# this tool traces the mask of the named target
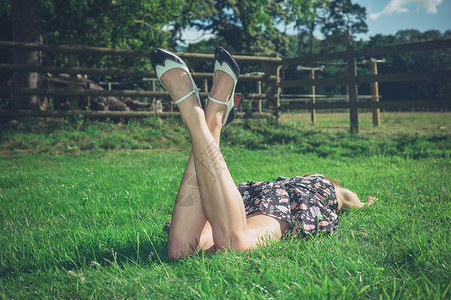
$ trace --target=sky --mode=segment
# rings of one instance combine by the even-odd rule
[[[353,2],[366,8],[367,12],[367,17],[366,21],[369,29],[368,33],[359,37],[366,39],[377,34],[385,34],[383,35],[394,34],[399,30],[408,29],[416,29],[423,32],[427,30],[434,29],[441,31],[451,30],[451,0],[354,0]]]
[[[352,2],[360,5],[366,8],[367,14],[366,22],[369,30],[367,34],[356,35],[357,39],[367,40],[372,36],[379,34],[389,35],[405,29],[416,29],[422,32],[427,30],[434,29],[438,30],[442,33],[447,30],[451,30],[451,0],[353,0]],[[187,29],[183,35],[188,43],[194,43],[211,37],[214,35]]]

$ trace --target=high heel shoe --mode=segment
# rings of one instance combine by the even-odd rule
[[[161,76],[166,72],[170,70],[175,68],[179,68],[187,72],[192,82],[193,88],[190,92],[181,98],[175,101],[174,104],[178,104],[192,95],[195,94],[201,107],[204,108],[204,102],[200,93],[200,89],[196,85],[191,75],[187,66],[180,57],[166,50],[158,48],[151,51],[150,55],[151,61],[152,66],[156,73],[157,78],[159,79],[162,86],[166,89],[164,85],[161,81]]]
[[[240,70],[236,62],[232,57],[225,49],[221,47],[217,47],[215,53],[215,62],[214,73],[219,70],[224,72],[231,76],[234,82],[234,87],[230,97],[228,101],[225,102],[212,98],[209,94],[208,99],[213,102],[225,105],[227,106],[227,110],[223,120],[223,124],[226,125],[232,122],[236,116],[236,112],[238,107],[241,103],[244,98],[242,97],[236,101],[235,100],[234,94],[236,86],[240,72]]]
[[[234,101],[234,106],[231,110],[229,114],[228,118],[225,124],[223,125],[231,124],[236,117],[239,109],[244,100],[244,96],[242,95],[235,94],[234,96],[233,103]]]

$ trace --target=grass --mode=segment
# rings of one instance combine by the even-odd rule
[[[361,132],[357,137],[347,134],[346,116],[322,115],[316,128],[308,125],[308,115],[299,114],[283,120],[278,126],[262,121],[241,121],[224,131],[224,154],[236,183],[251,179],[267,180],[304,173],[319,172],[337,180],[364,198],[370,194],[379,198],[376,204],[363,210],[350,210],[341,215],[339,231],[331,237],[317,237],[307,240],[291,238],[242,254],[231,251],[214,255],[202,254],[177,262],[168,261],[165,252],[167,233],[161,229],[171,215],[173,201],[188,156],[189,142],[178,121],[154,119],[124,124],[77,121],[10,124],[2,133],[0,169],[0,298],[228,298],[404,298],[445,299],[451,296],[450,197],[450,165],[449,115],[403,114],[387,114],[381,128],[374,129],[361,117]]]
[[[383,113],[381,117],[381,127],[371,126],[371,113],[360,113],[360,135],[349,135],[349,115],[344,113],[328,114],[318,114],[318,124],[314,126],[310,124],[310,114],[302,114],[282,114],[279,124],[262,120],[236,120],[233,126],[225,127],[223,134],[223,145],[235,147],[240,146],[253,150],[280,147],[303,153],[315,153],[322,156],[387,155],[403,155],[419,157],[441,156],[450,157],[449,147],[451,137],[451,113]],[[77,155],[81,153],[101,153],[108,150],[190,149],[189,135],[178,117],[165,119],[154,117],[141,121],[130,121],[126,123],[84,121],[81,117],[70,121],[55,119],[31,120],[20,123],[13,121],[0,127],[0,154],[20,153],[25,154],[50,154],[55,155],[66,153]]]

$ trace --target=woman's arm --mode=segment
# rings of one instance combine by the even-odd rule
[[[347,189],[340,187],[336,186],[336,194],[338,201],[338,211],[340,212],[350,207],[363,207],[366,205],[371,205],[377,198],[370,196],[367,199],[367,203],[362,203],[359,199],[357,195],[353,192]]]

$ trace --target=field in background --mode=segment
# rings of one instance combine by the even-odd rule
[[[309,114],[283,115],[279,124],[261,120],[241,120],[223,130],[223,152],[235,182],[253,179],[270,180],[278,177],[320,172],[339,181],[365,199],[369,194],[379,198],[375,205],[362,210],[350,210],[341,215],[340,228],[334,236],[308,239],[287,239],[244,254],[229,252],[213,255],[201,254],[179,262],[168,262],[165,252],[167,233],[163,231],[163,224],[169,220],[173,203],[190,148],[188,136],[179,120],[154,118],[140,122],[106,123],[75,119],[70,122],[50,120],[9,124],[1,130],[0,192],[0,298],[314,298],[449,298],[451,285],[450,224],[451,209],[450,114],[383,113],[380,128],[372,128],[370,114],[360,114],[360,135],[350,135],[347,114],[318,114],[318,126],[309,125]]]
[[[451,113],[419,112],[381,112],[381,124],[378,128],[372,125],[372,115],[370,111],[363,113],[359,113],[359,126],[360,134],[374,136],[380,138],[384,138],[399,134],[421,134],[434,135],[451,134]],[[317,114],[317,123],[314,127],[327,132],[336,133],[349,131],[349,113],[328,113],[324,110],[320,110]],[[280,121],[284,123],[292,123],[311,128],[311,120],[310,113],[293,113],[281,114]]]
[[[317,125],[311,125],[309,113],[282,114],[279,123],[269,120],[238,119],[230,126],[223,128],[223,145],[232,146],[242,146],[248,149],[264,149],[289,145],[290,149],[305,153],[321,153],[322,156],[339,155],[385,154],[390,155],[406,153],[411,156],[429,156],[428,151],[435,149],[445,155],[450,155],[451,133],[451,113],[381,113],[381,127],[374,127],[371,123],[371,113],[360,113],[360,132],[357,136],[349,134],[349,115],[345,113],[317,113]],[[187,149],[191,148],[188,132],[178,117],[151,117],[140,121],[131,120],[124,122],[103,122],[84,120],[81,116],[71,120],[51,119],[25,120],[21,122],[11,121],[0,126],[0,156],[16,153],[33,154],[54,154],[69,153],[76,154],[109,150]],[[416,147],[416,149],[404,149],[407,147]]]

